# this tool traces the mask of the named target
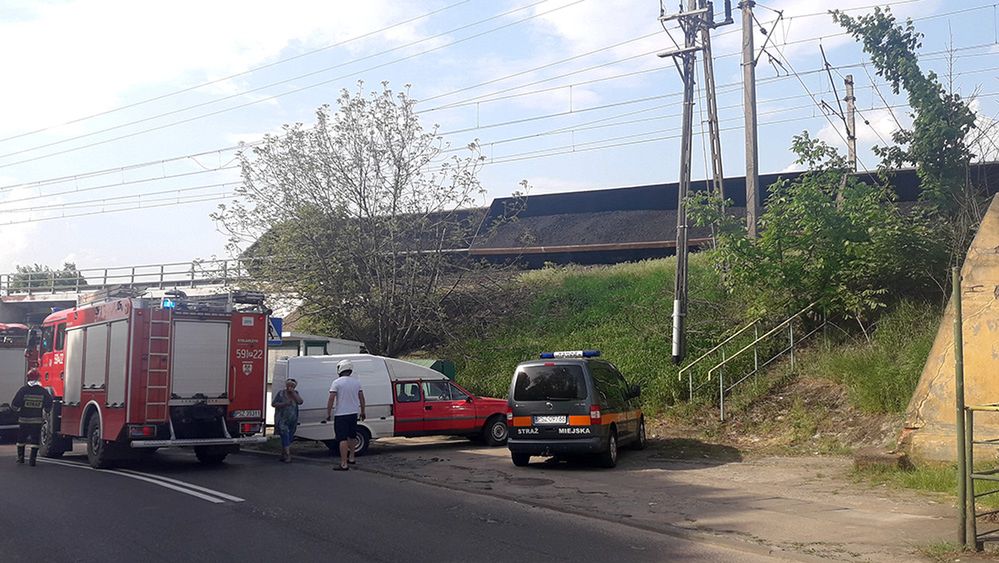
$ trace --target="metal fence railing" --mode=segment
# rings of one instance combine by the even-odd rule
[[[725,421],[725,398],[733,389],[758,373],[764,368],[785,355],[789,354],[791,370],[795,369],[795,348],[819,331],[824,328],[825,319],[811,327],[805,322],[809,314],[813,313],[816,303],[812,303],[763,334],[758,336],[751,342],[732,354],[728,355],[707,372],[707,383],[717,376],[718,384],[718,399],[720,420]],[[751,351],[753,355],[752,368],[740,369],[736,370],[736,375],[727,380],[731,383],[726,383],[725,367],[735,364],[736,360],[746,358]],[[786,335],[787,345],[781,339]]]
[[[196,287],[206,285],[226,285],[249,278],[246,265],[250,260],[234,259],[210,260],[102,268],[81,269],[74,272],[24,272],[0,274],[0,295],[56,293],[77,293],[116,286],[150,288]]]
[[[725,362],[730,346],[737,346],[745,334],[747,339],[749,330],[753,329],[753,337],[754,342],[759,336],[760,326],[762,319],[756,319],[736,331],[714,347],[680,369],[678,373],[678,380],[682,381],[686,375],[688,386],[688,400],[693,401],[695,394],[711,382],[706,378],[696,384],[694,380],[695,376],[702,375],[696,368],[703,366],[702,362],[709,361],[713,358],[719,358]],[[758,362],[758,351],[754,346],[754,362]]]

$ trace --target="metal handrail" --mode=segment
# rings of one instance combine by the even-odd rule
[[[693,374],[688,371],[697,364],[720,349],[731,341],[744,333],[750,328],[757,328],[761,320],[758,318],[741,328],[710,350],[706,352],[699,357],[680,369],[678,372],[678,381],[682,379],[684,372],[687,372],[688,380],[689,400],[693,400],[693,395],[695,391],[693,387]]]
[[[708,371],[708,381],[712,380],[713,374],[730,362],[750,349],[756,350],[758,344],[785,328],[790,327],[790,346],[782,350],[764,364],[766,365],[789,350],[791,354],[792,370],[794,365],[794,342],[793,322],[814,308],[817,302],[813,302],[755,340],[732,355],[724,359]],[[726,393],[757,371],[761,366],[757,365],[749,375],[744,376],[734,384],[726,388],[724,384],[724,376],[719,374],[719,401],[720,417],[723,422],[725,418],[724,403],[724,397]],[[817,329],[799,338],[799,342],[815,333]]]
[[[68,275],[56,276],[54,272],[28,272],[21,274],[8,273],[0,275],[0,291],[5,294],[20,293],[32,294],[37,293],[55,293],[59,291],[70,291],[78,293],[82,290],[96,289],[110,285],[138,285],[163,287],[169,284],[182,283],[193,287],[196,283],[219,279],[224,283],[246,278],[244,263],[255,259],[223,259],[101,268],[90,268],[77,270],[77,275]]]

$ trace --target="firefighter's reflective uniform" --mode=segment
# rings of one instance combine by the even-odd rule
[[[29,462],[31,466],[35,466],[39,445],[44,413],[51,411],[53,400],[48,391],[37,382],[37,375],[33,380],[29,373],[29,382],[18,390],[11,404],[12,409],[18,413],[19,430],[17,440],[17,463],[24,463],[25,451],[26,446],[30,446],[30,455]]]

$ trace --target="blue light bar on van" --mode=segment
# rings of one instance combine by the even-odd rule
[[[171,308],[175,308],[176,302],[172,299],[168,297],[163,297],[161,304],[161,307],[165,309]]]
[[[600,350],[589,350],[567,351],[547,352],[540,353],[540,359],[571,358],[584,358],[597,357],[601,355]]]

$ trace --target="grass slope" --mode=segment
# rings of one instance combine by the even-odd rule
[[[629,380],[643,385],[643,404],[653,412],[678,401],[686,387],[677,380],[678,368],[671,363],[671,320],[675,259],[664,259],[602,267],[578,267],[550,268],[523,273],[516,281],[532,298],[525,310],[495,327],[488,336],[450,345],[441,353],[457,362],[459,381],[478,393],[501,397],[506,395],[514,367],[518,362],[536,358],[541,351],[600,349],[603,357],[617,365]],[[718,274],[704,255],[691,256],[689,271],[690,303],[688,319],[689,350],[694,354],[713,345],[717,337],[739,323],[745,313],[742,304],[722,287]]]

